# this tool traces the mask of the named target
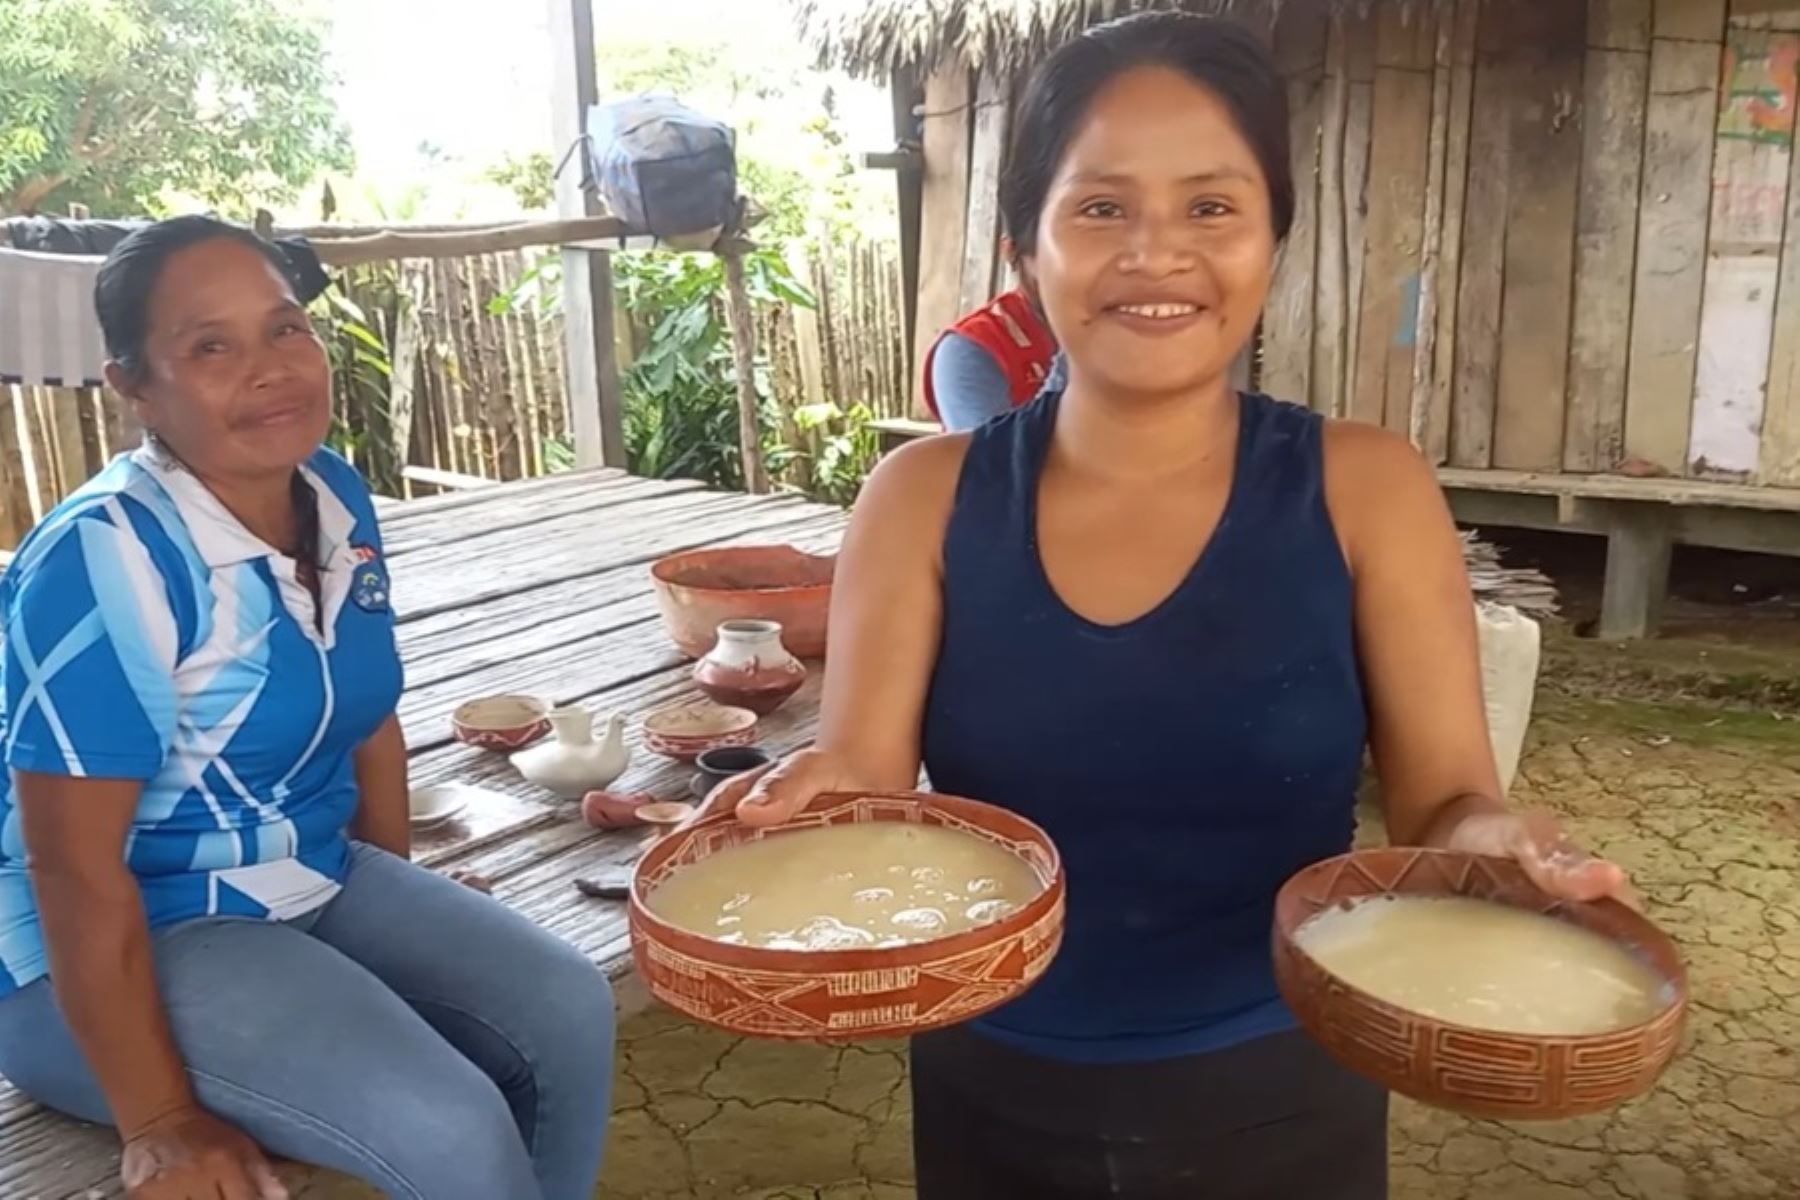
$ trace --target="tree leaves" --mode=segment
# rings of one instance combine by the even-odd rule
[[[0,211],[11,213],[83,203],[100,217],[155,216],[184,196],[245,216],[256,204],[285,200],[321,170],[350,168],[349,135],[336,114],[323,25],[278,0],[6,0],[0,9]]]

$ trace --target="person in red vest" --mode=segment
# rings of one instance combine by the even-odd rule
[[[1035,301],[1021,288],[1003,293],[956,321],[939,338],[927,356],[923,378],[924,397],[929,410],[950,432],[974,429],[994,417],[1035,398],[1045,387],[1062,387],[1062,361],[1057,342]]]

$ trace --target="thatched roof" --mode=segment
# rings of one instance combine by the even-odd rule
[[[822,65],[873,78],[885,78],[901,67],[960,61],[975,68],[996,64],[1009,69],[1034,61],[1049,47],[1057,45],[1092,24],[1134,12],[1161,9],[1244,16],[1267,24],[1285,5],[1365,11],[1374,3],[1395,3],[1411,7],[1441,0],[791,0],[804,41],[814,49]]]

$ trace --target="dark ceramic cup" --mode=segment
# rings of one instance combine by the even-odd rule
[[[694,760],[698,771],[691,782],[691,790],[697,798],[703,798],[722,782],[735,776],[767,766],[774,762],[774,756],[759,747],[722,747],[703,752]]]

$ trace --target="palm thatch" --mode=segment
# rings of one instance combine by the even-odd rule
[[[1092,25],[1139,11],[1174,10],[1240,17],[1268,28],[1284,8],[1365,12],[1374,5],[1391,3],[1410,9],[1438,4],[1445,0],[790,0],[804,42],[813,48],[823,66],[879,80],[911,66],[928,69],[955,61],[974,68],[996,66],[1009,71],[1036,61],[1047,50]],[[1546,3],[1569,3],[1577,0],[1542,0]]]

